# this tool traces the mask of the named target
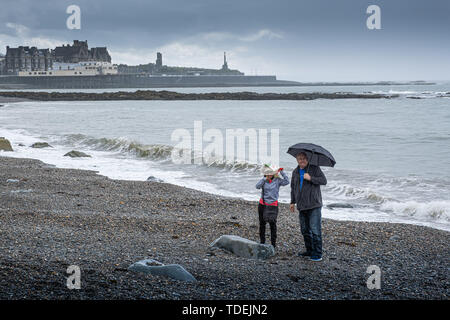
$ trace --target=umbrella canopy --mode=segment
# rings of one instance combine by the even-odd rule
[[[288,153],[295,157],[301,152],[303,152],[307,155],[309,164],[320,166],[326,166],[333,167],[337,163],[331,153],[321,146],[309,143],[299,143],[289,147],[287,153]]]

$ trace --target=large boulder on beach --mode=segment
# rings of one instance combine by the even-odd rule
[[[50,145],[46,142],[37,142],[35,143],[34,143],[30,146],[33,148],[38,148],[53,147]]]
[[[80,157],[91,157],[91,156],[85,153],[79,151],[73,150],[69,152],[64,155],[64,156],[68,156],[73,158]]]
[[[256,259],[266,259],[272,257],[275,253],[275,248],[271,245],[265,244],[261,244],[254,241],[237,236],[233,235],[223,235],[210,244],[210,248],[220,248],[228,251],[238,256],[247,258]]]
[[[148,274],[159,276],[163,276],[182,281],[191,282],[195,282],[196,280],[187,270],[180,265],[174,264],[165,265],[155,260],[151,259],[147,259],[136,262],[129,266],[128,270],[136,272],[142,272]]]
[[[0,150],[7,151],[13,151],[10,141],[3,137],[0,137]]]

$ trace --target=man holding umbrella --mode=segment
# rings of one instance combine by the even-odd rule
[[[329,166],[333,167],[336,162],[333,157],[328,151],[321,147],[313,144],[299,143],[289,148],[288,153],[296,157],[298,165],[294,170],[292,174],[291,185],[291,203],[290,208],[291,212],[295,211],[295,203],[299,212],[299,217],[302,236],[303,234],[306,251],[299,252],[299,256],[310,257],[311,261],[322,261],[322,244],[321,217],[322,199],[320,185],[327,185],[327,180],[319,166]]]

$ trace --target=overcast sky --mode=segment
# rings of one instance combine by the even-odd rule
[[[136,64],[154,62],[158,51],[163,54],[163,64],[174,66],[195,66],[209,68],[220,68],[223,62],[223,51],[227,52],[228,66],[233,69],[238,69],[249,75],[275,74],[280,79],[304,81],[366,81],[389,80],[450,80],[450,0],[444,0],[328,0],[221,0],[129,0],[123,1],[107,0],[0,0],[0,53],[5,53],[7,45],[14,47],[21,45],[36,46],[40,48],[53,48],[58,45],[70,43],[75,39],[88,40],[89,46],[107,46],[114,63]],[[73,4],[81,8],[81,30],[70,30],[66,27],[67,7]],[[381,10],[381,30],[369,30],[365,23],[369,16],[366,12],[369,5],[378,5]]]

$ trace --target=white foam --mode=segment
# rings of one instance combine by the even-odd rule
[[[448,93],[444,91],[418,91],[398,90],[394,90],[384,91],[380,90],[378,91],[371,91],[371,93],[376,94],[395,94],[403,96],[422,98],[424,99],[431,98],[444,97],[448,97]]]
[[[223,189],[209,182],[201,181],[181,170],[175,170],[161,169],[161,165],[157,162],[144,159],[127,158],[124,154],[119,151],[115,152],[77,149],[79,151],[85,152],[92,157],[74,158],[63,156],[66,153],[74,149],[73,148],[55,144],[47,148],[30,148],[33,143],[44,140],[31,135],[24,130],[12,130],[0,129],[0,136],[4,136],[11,141],[14,152],[4,152],[0,151],[0,155],[19,158],[29,158],[41,160],[45,163],[54,165],[59,168],[66,168],[98,171],[98,174],[106,176],[112,179],[123,180],[146,181],[149,176],[153,176],[165,182],[211,193],[231,197],[243,197],[249,200],[255,200],[255,196],[251,194],[241,194]],[[22,144],[25,146],[18,146]]]
[[[332,197],[338,200],[348,201],[349,200],[361,200],[379,204],[384,202],[388,200],[389,198],[387,194],[381,193],[381,191],[377,190],[376,191],[371,188],[366,187],[364,188],[354,186],[342,183],[330,183],[326,188]]]
[[[434,201],[423,203],[415,201],[399,202],[390,202],[392,201],[381,204],[381,209],[390,211],[397,216],[402,217],[412,218],[424,221],[434,221],[444,223],[450,223],[450,201]]]

